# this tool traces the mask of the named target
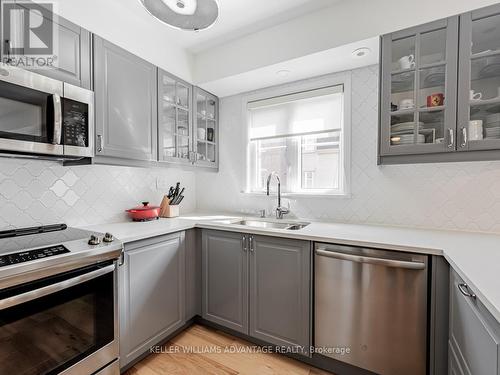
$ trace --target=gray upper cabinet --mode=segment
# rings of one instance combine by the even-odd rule
[[[96,156],[102,156],[143,161],[157,161],[157,69],[153,65],[99,37],[94,36],[94,79],[96,110]]]
[[[219,99],[214,95],[209,93],[198,87],[194,87],[193,100],[194,118],[194,143],[193,147],[195,154],[195,163],[199,166],[217,169],[219,164]]]
[[[387,35],[381,38],[382,47],[381,62],[381,83],[379,152],[381,156],[438,153],[455,151],[458,44],[458,17],[452,17]]]
[[[120,342],[120,364],[122,368],[148,350],[151,345],[155,345],[167,336],[183,326],[185,322],[185,232],[171,234],[125,245],[124,262],[119,269]]]
[[[30,70],[32,70],[40,74],[78,86],[89,89],[91,88],[91,37],[90,32],[73,23],[55,14],[45,14],[44,18],[44,22],[48,22],[54,27],[45,29],[55,32],[53,39],[57,44],[54,47],[55,58],[50,68],[36,69],[32,66],[23,64],[17,66]],[[21,17],[11,17],[13,24],[11,27],[12,33],[10,40],[7,36],[2,34],[2,61],[9,61],[10,52],[13,47],[21,45],[25,46],[29,39],[29,35],[25,31]],[[19,11],[24,12],[30,11],[25,7],[24,3],[17,4]],[[24,54],[17,55],[17,58],[24,56]],[[44,6],[39,4],[35,6]],[[12,63],[15,62],[13,57]]]
[[[450,286],[450,317],[449,346],[449,374],[466,375],[500,375],[500,323],[495,320],[480,301],[474,295],[474,291],[468,287],[455,271],[452,271]]]
[[[203,230],[202,237],[202,317],[207,320],[246,334],[248,333],[248,252],[244,235],[237,233],[219,231]]]
[[[458,126],[459,134],[457,151],[487,150],[500,150],[500,4],[485,8],[464,14],[460,16],[460,54],[459,69]]]
[[[158,140],[159,162],[164,161],[174,163],[192,163],[193,157],[192,94],[192,85],[158,68]]]
[[[382,41],[380,92],[379,163],[384,164],[398,163],[482,160],[500,159],[500,5],[497,4],[457,16],[383,36]]]
[[[308,348],[310,344],[310,326],[311,322],[310,299],[310,279],[311,255],[310,242],[263,236],[251,236],[249,276],[250,284],[250,325],[249,335],[276,345],[285,346],[300,346]]]

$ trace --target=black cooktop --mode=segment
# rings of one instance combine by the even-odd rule
[[[15,253],[24,253],[31,249],[36,249],[38,257],[45,249],[47,254],[58,252],[61,254],[60,250],[54,250],[64,243],[71,241],[89,238],[89,232],[81,229],[69,228],[64,224],[51,225],[0,231],[0,255],[3,259],[5,255]]]

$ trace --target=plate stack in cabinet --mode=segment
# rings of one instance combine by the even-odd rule
[[[158,69],[158,128],[159,162],[188,163],[193,163],[193,153],[192,115],[191,106],[192,86],[186,82],[160,69]]]
[[[453,150],[456,116],[456,90],[457,56],[458,16],[383,36],[382,41],[381,94],[380,154],[384,156],[447,152]]]
[[[195,86],[193,97],[195,117],[194,135],[195,139],[194,145],[196,156],[196,164],[207,167],[214,168],[218,168],[218,98],[215,96]]]

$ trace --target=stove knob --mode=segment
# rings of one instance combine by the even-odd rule
[[[99,245],[101,242],[99,238],[100,237],[94,236],[96,235],[91,235],[89,240],[88,243],[90,245]]]
[[[103,241],[107,243],[110,243],[114,241],[114,238],[112,234],[108,232],[104,234]]]

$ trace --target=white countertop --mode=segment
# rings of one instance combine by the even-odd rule
[[[178,218],[136,223],[132,222],[99,225],[85,228],[86,229],[101,232],[109,232],[125,243],[193,228],[215,229],[299,239],[350,245],[375,247],[389,250],[406,251],[444,256],[496,319],[500,322],[500,235],[453,231],[440,231],[384,226],[312,222],[306,227],[297,231],[278,229],[253,228],[234,224],[244,216],[231,215],[189,214]]]

